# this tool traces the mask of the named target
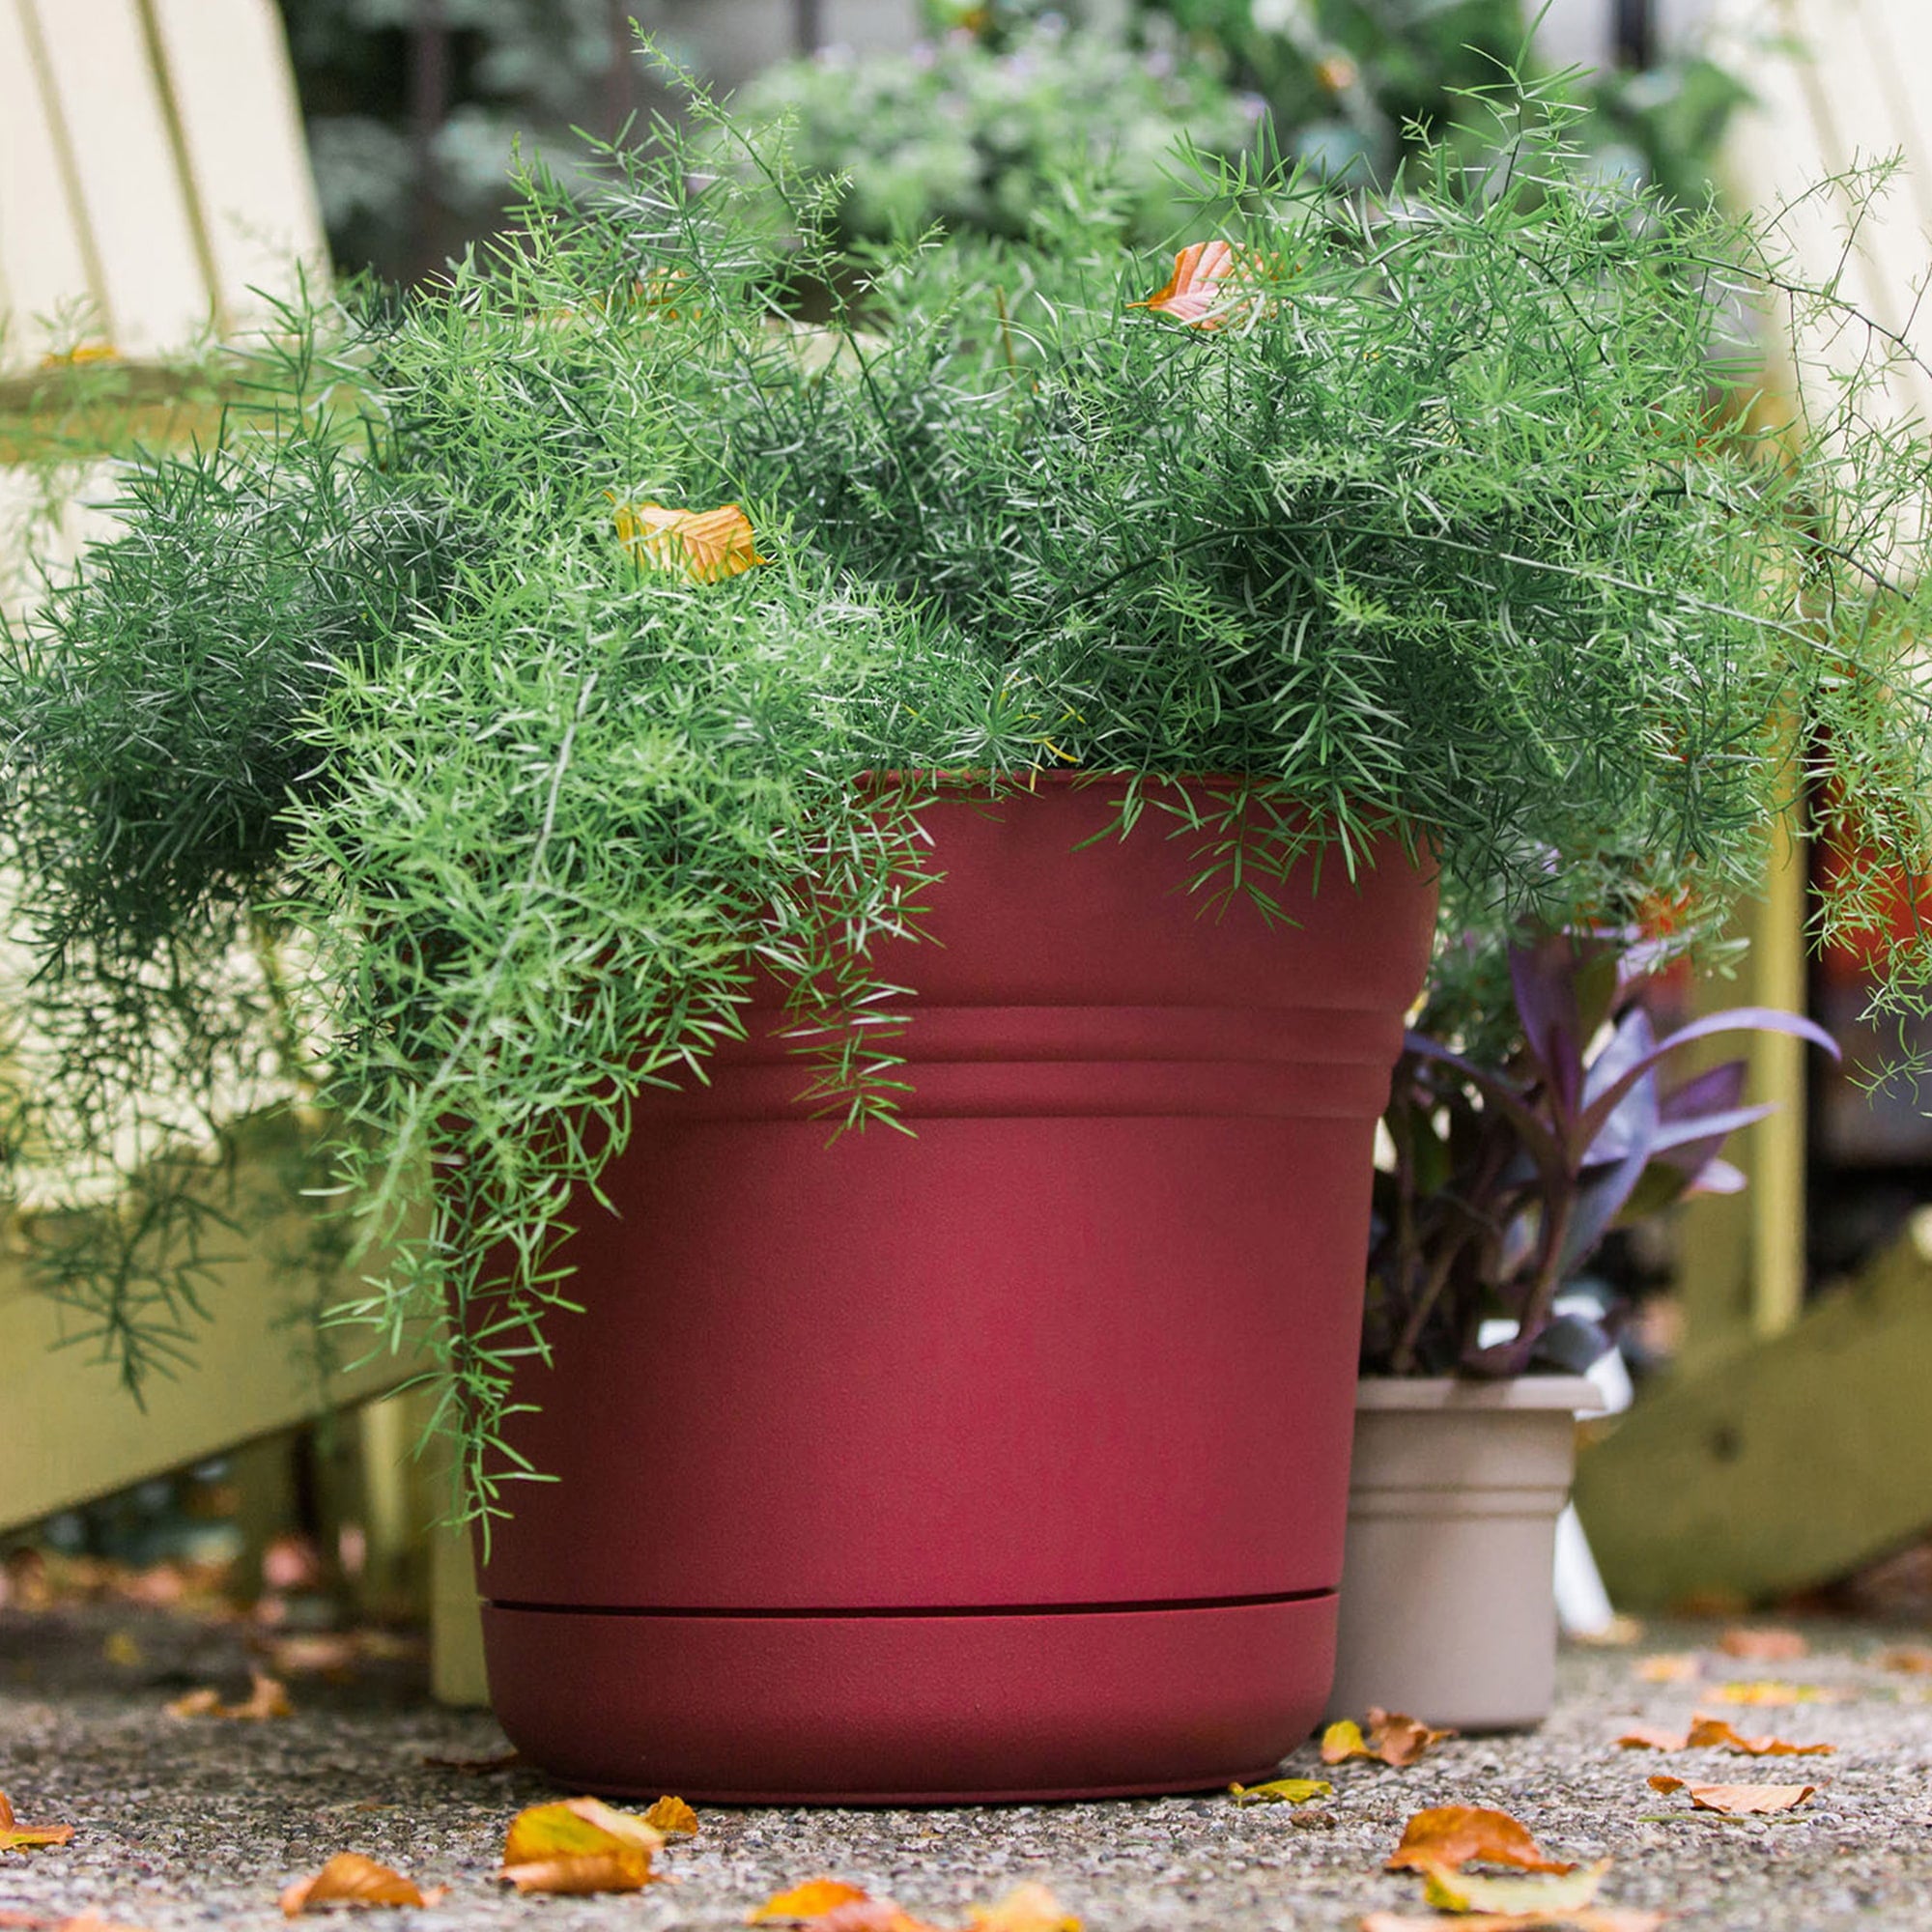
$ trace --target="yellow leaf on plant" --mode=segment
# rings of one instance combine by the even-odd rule
[[[1296,1806],[1332,1794],[1333,1786],[1330,1780],[1290,1777],[1273,1780],[1251,1787],[1236,1784],[1229,1787],[1238,1806],[1281,1802]]]
[[[752,526],[736,503],[702,512],[674,509],[655,502],[616,503],[613,517],[618,538],[636,559],[697,582],[716,582],[771,560],[758,554]]]
[[[1693,1807],[1732,1816],[1774,1813],[1796,1808],[1816,1792],[1816,1785],[1701,1785],[1664,1775],[1654,1775],[1647,1780],[1652,1788],[1668,1794],[1682,1789],[1690,1798]]]
[[[445,1894],[439,1889],[426,1896],[413,1883],[387,1867],[356,1853],[342,1853],[330,1859],[316,1876],[291,1884],[281,1894],[280,1909],[290,1918],[304,1912],[337,1904],[360,1907],[422,1907],[437,1901]]]
[[[582,1797],[527,1807],[519,1813],[508,1828],[501,1863],[507,1867],[557,1857],[625,1853],[641,1855],[647,1870],[650,1857],[664,1845],[664,1834],[640,1816],[616,1809],[591,1797]]]
[[[1567,1874],[1577,1870],[1575,1863],[1548,1859],[1524,1825],[1502,1810],[1451,1804],[1417,1812],[1407,1820],[1401,1842],[1385,1868],[1455,1871],[1471,1862],[1496,1863],[1535,1872]]]
[[[821,1917],[840,1906],[867,1901],[868,1895],[863,1889],[840,1881],[826,1877],[810,1881],[775,1895],[747,1915],[746,1923],[754,1923],[775,1919],[808,1920]]]
[[[1611,1862],[1605,1858],[1589,1866],[1573,1869],[1566,1874],[1530,1877],[1495,1877],[1454,1873],[1435,1866],[1425,1870],[1425,1898],[1433,1906],[1457,1913],[1535,1914],[1531,1922],[1546,1922],[1550,1914],[1573,1913],[1593,1903]]]
[[[661,1797],[642,1814],[643,1822],[667,1836],[675,1834],[696,1835],[699,1830],[698,1814],[680,1797],[667,1795]]]
[[[36,1827],[19,1825],[6,1793],[0,1790],[0,1851],[40,1849],[67,1845],[74,1835],[74,1827],[68,1825]]]
[[[1022,1883],[990,1907],[969,1910],[970,1932],[1083,1932],[1080,1918],[1065,1912],[1051,1889],[1036,1882]]]

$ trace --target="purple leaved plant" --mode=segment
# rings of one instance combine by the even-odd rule
[[[1657,947],[1632,932],[1553,933],[1509,950],[1509,979],[1518,1025],[1514,1049],[1496,1060],[1462,1053],[1417,1030],[1406,1035],[1384,1121],[1395,1151],[1391,1170],[1378,1173],[1361,1368],[1364,1374],[1507,1377],[1544,1366],[1577,1368],[1607,1343],[1551,1316],[1555,1299],[1609,1233],[1693,1194],[1737,1191],[1745,1177],[1720,1156],[1726,1135],[1774,1112],[1774,1103],[1745,1104],[1746,1061],[1732,1060],[1665,1085],[1665,1064],[1691,1042],[1721,1032],[1764,1030],[1795,1035],[1837,1055],[1833,1039],[1808,1018],[1749,1006],[1702,1016],[1660,1039],[1640,994],[1658,960]],[[1481,1348],[1477,1330],[1491,1317],[1518,1322],[1514,1340]]]

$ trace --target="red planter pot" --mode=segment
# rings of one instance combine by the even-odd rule
[[[1217,920],[1183,891],[1195,850],[1151,816],[1127,840],[1071,849],[1110,821],[1117,791],[1059,781],[992,806],[948,799],[923,816],[946,880],[929,895],[929,943],[896,949],[883,971],[920,993],[905,1039],[912,1138],[878,1130],[836,1142],[795,1104],[805,1072],[765,1017],[713,1064],[710,1087],[648,1101],[605,1184],[620,1215],[586,1208],[569,1249],[585,1316],[553,1323],[555,1364],[523,1376],[520,1447],[559,1484],[522,1492],[482,1570],[492,1698],[517,1747],[568,1782],[616,1793],[766,1802],[929,1802],[1157,1792],[1254,1780],[1309,1731],[1328,1689],[1345,1520],[1374,1126],[1431,944],[1435,885],[1390,848],[1356,887],[1331,859],[1320,894],[1289,893],[1297,925],[1269,924],[1243,901]]]

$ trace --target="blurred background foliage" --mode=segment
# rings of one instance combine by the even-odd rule
[[[1105,196],[1136,242],[1163,241],[1184,213],[1185,191],[1173,181],[1176,143],[1231,157],[1266,139],[1340,185],[1383,182],[1421,130],[1454,118],[1457,92],[1496,80],[1527,40],[1524,0],[924,0],[922,40],[904,50],[867,51],[822,44],[815,0],[793,0],[790,41],[737,97],[746,119],[794,118],[799,158],[813,170],[851,177],[841,218],[854,242],[945,226],[1023,235],[1032,210],[1070,182]],[[327,226],[339,267],[404,278],[426,274],[502,219],[507,156],[518,138],[568,170],[573,127],[612,136],[632,115],[668,108],[671,98],[634,52],[632,20],[708,79],[707,36],[687,8],[660,0],[282,0]],[[1617,67],[1577,77],[1573,87],[1590,112],[1575,133],[1602,171],[1653,182],[1678,200],[1701,200],[1728,115],[1747,96],[1737,78],[1694,47],[1659,50],[1642,32],[1624,38]]]

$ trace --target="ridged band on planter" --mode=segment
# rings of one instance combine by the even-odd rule
[[[1298,878],[1283,894],[1298,924],[1270,923],[1240,899],[1218,918],[1183,890],[1199,860],[1152,812],[1128,839],[1073,849],[1112,822],[1119,786],[1057,781],[1000,801],[943,799],[923,815],[944,881],[927,895],[927,942],[892,949],[882,970],[919,992],[904,1038],[911,1137],[880,1130],[836,1142],[795,1103],[807,1076],[766,1011],[710,1065],[710,1086],[649,1100],[605,1183],[620,1215],[584,1208],[569,1251],[585,1315],[552,1324],[555,1366],[523,1375],[518,1446],[559,1484],[523,1491],[482,1571],[493,1701],[519,1748],[571,1783],[616,1792],[811,1802],[1010,1798],[1192,1788],[1255,1776],[1306,1735],[1327,1691],[1352,1416],[1374,1126],[1431,943],[1434,882],[1389,847],[1354,885],[1330,852],[1319,894]]]
[[[1574,1472],[1576,1417],[1603,1406],[1597,1387],[1579,1376],[1533,1376],[1489,1383],[1452,1378],[1365,1378],[1359,1386],[1331,1717],[1359,1717],[1375,1705],[1465,1731],[1516,1729],[1540,1723],[1553,1701],[1557,1636],[1553,1578],[1556,1528]]]

